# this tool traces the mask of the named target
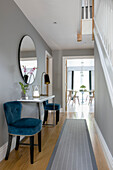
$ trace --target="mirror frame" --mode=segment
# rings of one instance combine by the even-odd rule
[[[18,63],[21,76],[24,82],[24,83],[29,85],[33,84],[37,76],[37,72],[36,70],[36,75],[33,82],[30,84],[25,82],[24,79],[21,69],[20,60],[20,53],[21,45],[23,40],[26,36],[30,37],[33,42],[36,50],[36,46],[34,41],[31,37],[32,36],[30,36],[26,34],[27,35],[22,36],[22,37],[19,43],[18,52]],[[38,69],[38,64],[37,51],[36,52],[37,63],[37,67]]]

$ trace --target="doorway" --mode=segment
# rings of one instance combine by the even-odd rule
[[[80,57],[63,57],[63,65],[62,69],[63,73],[62,91],[62,96],[63,110],[65,111],[72,112],[76,112],[77,110],[78,105],[80,110],[80,106],[85,107],[85,105],[90,106],[92,105],[91,110],[91,112],[94,112],[94,96],[93,98],[94,92],[94,56],[88,56],[90,57],[85,56]]]

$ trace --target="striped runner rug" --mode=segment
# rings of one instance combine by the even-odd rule
[[[58,139],[51,157],[47,168],[46,170],[97,170],[97,167],[93,151],[89,134],[86,122],[86,120],[82,119],[66,119]]]

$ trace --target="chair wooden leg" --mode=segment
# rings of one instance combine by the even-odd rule
[[[19,146],[20,136],[17,136],[16,141],[16,145],[15,150],[18,150]]]
[[[34,154],[34,136],[30,136],[30,154],[31,164],[33,164]]]
[[[45,110],[45,114],[46,116],[45,121],[47,121],[48,117],[48,110]]]
[[[6,155],[5,160],[8,160],[9,155],[11,147],[12,139],[13,135],[10,135],[9,133],[8,142],[7,152]]]
[[[48,110],[45,110],[44,113],[44,119],[43,123],[44,125],[46,120],[47,122],[48,114]]]
[[[56,125],[59,121],[59,110],[56,110]]]
[[[41,130],[38,134],[38,142],[39,152],[41,152]]]
[[[80,105],[79,97],[77,98],[78,100],[78,104]]]

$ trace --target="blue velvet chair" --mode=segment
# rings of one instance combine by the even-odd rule
[[[54,110],[54,103],[48,103],[48,100],[44,102],[44,117],[43,126],[45,123],[46,120],[47,122],[48,114],[49,109],[50,110]],[[59,117],[60,109],[60,104],[57,104],[55,103],[56,117],[56,125],[59,121]]]
[[[17,135],[16,144],[15,150],[18,150],[19,146],[19,144],[23,144],[21,143],[19,143],[21,134],[22,135],[25,136],[29,136],[30,138],[30,152],[31,164],[33,164],[34,146],[34,135],[38,133],[38,142],[39,152],[41,152],[41,137],[42,121],[38,119],[32,118],[21,118],[21,116],[22,104],[18,101],[13,101],[5,103],[4,104],[4,109],[7,123],[8,127],[8,132],[9,136],[8,141],[8,146],[6,155],[5,160],[8,160],[9,155],[12,141],[13,136]],[[24,144],[25,146],[25,143]]]

